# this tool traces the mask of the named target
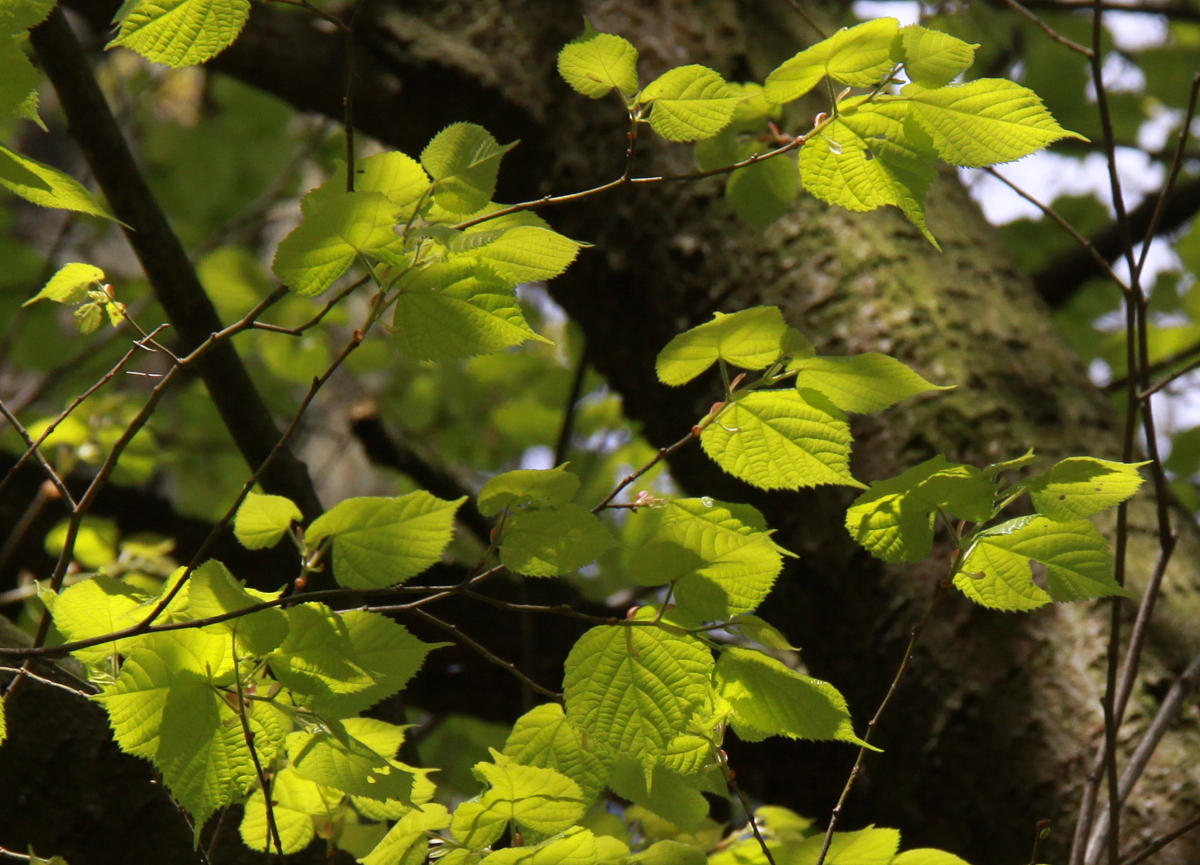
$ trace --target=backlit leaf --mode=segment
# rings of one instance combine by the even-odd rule
[[[567,776],[551,768],[530,766],[505,760],[500,754],[501,763],[477,763],[473,770],[489,784],[490,788],[480,798],[480,804],[493,813],[515,822],[526,829],[545,835],[561,832],[578,822],[583,817],[585,806],[582,791],[577,783]]]
[[[824,394],[843,411],[858,413],[880,411],[910,397],[932,390],[948,390],[952,387],[934,385],[900,361],[885,355],[873,352],[845,357],[815,357],[796,359],[789,365],[789,369],[798,371],[796,382],[798,387],[816,390]]]
[[[891,54],[892,45],[899,30],[898,21],[893,18],[879,18],[839,31],[829,38],[810,47],[784,63],[770,74],[765,81],[764,95],[768,102],[782,103],[794,100],[811,90],[826,74],[844,84],[861,87],[873,86],[894,64]]]
[[[569,85],[578,92],[593,99],[605,96],[615,87],[625,96],[632,96],[638,90],[637,65],[638,51],[628,40],[615,35],[598,32],[588,22],[584,33],[563,47],[558,56],[557,67],[560,74]]]
[[[211,59],[234,41],[245,24],[250,12],[250,0],[141,0],[123,20],[118,34],[108,47],[125,46],[152,61],[174,67],[197,65]]]
[[[134,624],[150,612],[147,608],[140,618],[137,614],[148,597],[145,593],[122,581],[101,574],[64,589],[54,602],[52,613],[55,626],[67,641],[78,641],[109,634]],[[139,638],[128,638],[73,651],[73,655],[87,666],[99,664],[118,654],[128,654]]]
[[[251,492],[238,509],[234,523],[234,533],[240,543],[248,549],[261,549],[275,546],[294,521],[303,519],[300,510],[290,499],[280,496],[259,494]]]
[[[579,731],[568,722],[561,706],[556,703],[546,703],[531,710],[516,721],[504,747],[504,754],[521,764],[551,768],[571,778],[580,786],[584,803],[592,801],[605,785],[608,775],[608,763],[595,749],[585,748]]]
[[[542,506],[566,504],[573,499],[581,484],[578,476],[566,470],[565,465],[553,469],[541,470],[515,470],[497,475],[486,482],[480,491],[478,498],[478,509],[484,516],[494,516],[506,508],[534,505]]]
[[[656,362],[656,370],[659,380],[671,386],[682,385],[704,372],[719,359],[735,366],[753,370],[764,369],[779,359],[782,353],[781,342],[788,328],[778,307],[760,306],[729,314],[715,313],[713,320],[694,327],[675,337],[659,352]]]
[[[41,81],[41,74],[32,64],[22,47],[25,41],[23,36],[9,37],[0,32],[0,117],[13,115],[31,120],[41,125],[42,121],[38,114],[38,87]]]
[[[398,218],[398,207],[382,192],[341,192],[329,196],[305,213],[301,223],[280,243],[273,262],[273,271],[290,289],[307,296],[319,295],[335,283],[356,261],[360,252],[383,246],[396,240],[392,229]]]
[[[910,80],[932,88],[945,86],[973,63],[975,50],[979,44],[967,43],[946,33],[916,25],[900,28],[905,69]]]
[[[434,200],[451,213],[470,214],[481,209],[490,201],[495,189],[501,157],[517,143],[500,146],[489,132],[476,124],[466,123],[455,123],[438,133],[421,153],[421,163],[434,181]]]
[[[714,136],[729,124],[738,103],[745,98],[744,94],[730,87],[716,71],[700,65],[687,65],[670,70],[645,87],[638,96],[638,103],[652,105],[649,120],[652,129],[664,138],[673,141],[693,141]]]
[[[106,207],[100,203],[77,181],[60,171],[17,153],[0,144],[0,185],[17,195],[39,206],[66,209],[111,219],[115,219]]]
[[[337,722],[332,722],[330,730],[297,731],[288,735],[286,745],[291,766],[300,776],[321,785],[353,794],[381,800],[392,799],[408,800],[412,792],[413,774],[390,761],[354,737]]]
[[[619,757],[614,765],[609,785],[616,794],[649,810],[683,830],[689,832],[697,830],[708,815],[709,804],[700,791],[686,782],[682,776],[659,765],[653,768],[651,784],[647,785],[644,768],[640,763],[627,757]],[[654,861],[656,857],[650,857],[649,861]]]
[[[328,801],[329,797],[323,794],[319,785],[301,776],[289,767],[277,772],[271,782],[272,811],[284,855],[296,853],[306,848],[315,836],[313,817],[326,815],[338,803]],[[239,829],[242,839],[251,849],[259,851],[276,850],[271,839],[262,789],[258,789],[247,801]]]
[[[596,516],[580,505],[568,503],[561,505],[537,509],[513,515],[506,522],[499,550],[500,561],[513,572],[532,576],[554,576],[571,572],[594,560],[614,543],[612,536]]]
[[[549,229],[533,225],[518,225],[504,231],[494,239],[473,251],[474,258],[488,266],[490,270],[511,285],[552,279],[564,272],[584,245]]]
[[[1108,461],[1089,457],[1073,457],[1061,461],[1048,471],[1025,484],[1035,508],[1040,514],[1052,520],[1069,521],[1097,514],[1132,497],[1143,483],[1138,473],[1139,465]]]
[[[389,831],[376,848],[367,856],[359,861],[364,865],[408,865],[423,862],[428,845],[426,833],[443,829],[450,825],[450,818],[445,806],[434,803],[429,803],[404,815]],[[421,853],[419,857],[410,855],[414,849]]]

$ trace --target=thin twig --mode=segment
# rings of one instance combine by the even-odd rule
[[[46,458],[36,446],[35,442],[26,429],[0,399],[0,413],[18,433],[58,491],[60,495],[73,510],[76,506],[75,501],[64,482]]]
[[[727,784],[738,799],[746,815],[748,823],[769,865],[776,865],[774,856],[760,830],[757,820],[743,791],[736,781],[736,775],[729,764],[728,755],[724,750],[717,748],[718,765],[721,769]]]
[[[1197,817],[1152,843],[1135,855],[1123,861],[1122,865],[1140,865],[1154,855],[1179,838],[1196,828],[1200,826],[1200,817]]]
[[[247,711],[247,703],[241,679],[240,662],[237,653],[235,640],[233,654],[237,706],[236,713],[240,719],[245,741],[249,750],[263,796],[268,833],[264,845],[266,849],[268,865],[271,861],[270,842],[274,841],[278,853],[281,857],[284,855],[271,799],[270,784],[259,757],[254,743],[255,735],[250,726]]]
[[[581,394],[583,381],[586,375],[587,365],[586,346],[581,348],[564,409],[564,413],[556,443],[553,465],[560,466],[565,462],[569,451],[577,412],[577,407]]]
[[[1003,0],[1008,6],[1038,26],[1055,42],[1089,59],[1094,55],[1092,50],[1060,34],[1041,18],[1016,0]]]
[[[693,440],[699,437],[699,428],[694,426],[691,431],[680,440],[669,446],[661,449],[644,465],[621,480],[611,492],[597,505],[592,509],[592,513],[598,513],[608,507],[619,493],[660,462]]]

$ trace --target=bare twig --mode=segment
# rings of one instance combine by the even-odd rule
[[[736,774],[730,765],[727,753],[718,747],[717,752],[719,765],[730,789],[734,792],[746,815],[748,824],[764,855],[769,865],[776,865],[774,857],[758,825],[757,820],[743,791],[736,781]]]
[[[1016,0],[1003,0],[1008,6],[1039,27],[1055,42],[1089,59],[1093,56],[1093,50],[1061,35],[1042,19]]]
[[[236,711],[240,721],[246,744],[249,750],[263,796],[268,833],[264,846],[266,848],[268,865],[271,861],[270,846],[272,839],[280,856],[284,855],[272,803],[270,782],[260,760],[255,743],[255,735],[249,724],[246,700],[241,678],[240,661],[237,655],[235,640],[233,656],[237,706]]]
[[[1196,828],[1200,826],[1200,817],[1197,817],[1150,844],[1140,851],[1123,861],[1122,865],[1140,865],[1154,855],[1179,838]]]

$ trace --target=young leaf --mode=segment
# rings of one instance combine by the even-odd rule
[[[234,523],[234,533],[239,542],[248,549],[260,549],[274,547],[290,527],[291,523],[303,519],[300,510],[290,499],[280,496],[259,494],[251,492],[238,509]]]
[[[941,454],[893,478],[873,483],[849,508],[846,515],[846,527],[857,542],[879,559],[889,562],[921,561],[931,553],[935,513],[939,507],[960,519],[981,522],[991,519],[995,494],[992,484],[980,470],[969,466],[951,464]]]
[[[41,80],[41,74],[33,65],[23,49],[25,41],[24,36],[8,37],[0,32],[0,117],[18,116],[42,125],[38,112],[38,86]]]
[[[900,842],[900,832],[894,829],[870,827],[855,832],[835,833],[826,858],[827,865],[892,865]],[[823,843],[823,833],[817,833],[801,842],[792,854],[798,862],[815,862]]]
[[[375,849],[367,856],[359,860],[363,865],[418,865],[425,860],[425,853],[428,847],[426,834],[450,826],[450,817],[445,807],[435,803],[429,803],[404,815],[388,832]],[[414,851],[419,852],[419,856],[412,855]]]
[[[698,639],[652,626],[598,626],[585,633],[574,646],[565,663],[564,687],[568,720],[605,748],[637,758],[665,753],[675,736],[683,732],[696,707],[711,693],[712,654]]]
[[[947,85],[961,72],[971,66],[974,60],[974,52],[980,45],[965,42],[946,33],[916,25],[910,25],[900,29],[903,62],[909,79],[928,88],[935,88]]]
[[[57,5],[55,0],[1,0],[0,5],[0,36],[19,34],[35,26],[43,21]]]
[[[892,860],[891,865],[970,865],[966,861],[955,855],[944,851],[928,848],[920,848],[905,851]]]
[[[742,93],[730,87],[716,71],[700,65],[688,65],[669,70],[642,90],[636,99],[640,104],[652,106],[649,121],[652,129],[664,138],[673,141],[692,141],[713,137],[730,123],[737,105],[746,96]]]
[[[466,497],[453,501],[441,500],[424,491],[416,491],[396,498],[364,497],[348,499],[338,504],[312,523],[306,533],[306,542],[314,547],[328,537],[333,539],[333,560],[335,577],[340,585],[350,588],[377,588],[398,584],[422,572],[436,562],[452,537],[454,514]]]
[[[250,0],[141,0],[124,19],[117,36],[107,47],[124,46],[155,62],[174,67],[198,65],[217,55],[234,41],[244,26],[250,11]]]
[[[785,636],[774,626],[757,616],[743,613],[731,620],[730,624],[737,627],[743,636],[767,648],[779,651],[796,651],[797,647],[790,644]]]
[[[516,470],[496,475],[485,483],[478,495],[478,510],[485,516],[493,516],[505,509],[533,505],[541,507],[566,504],[573,499],[581,484],[578,476],[566,470],[565,464],[554,469],[542,470]]]
[[[780,309],[772,306],[758,306],[731,314],[715,313],[713,320],[694,327],[675,337],[658,353],[655,369],[660,381],[671,386],[682,385],[703,373],[719,359],[738,367],[754,370],[765,369],[782,356],[781,342],[787,329]]]
[[[39,206],[65,209],[111,219],[116,219],[104,205],[96,201],[90,193],[77,181],[60,171],[17,153],[0,144],[0,185],[15,194]]]
[[[1137,597],[1133,593],[1117,584],[1112,575],[1113,566],[1107,542],[1090,521],[1055,522],[1041,516],[1030,515],[1012,520],[980,533],[962,563],[953,583],[968,597],[984,606],[1004,610],[1033,610],[1051,601],[1069,601],[1108,596]],[[1047,591],[1033,582],[1030,566],[1034,561],[1046,567]]]
[[[552,230],[534,225],[518,225],[504,231],[492,240],[472,251],[473,256],[488,267],[490,271],[511,285],[552,279],[564,272],[584,245]]]
[[[271,669],[275,677],[287,687],[301,694],[331,695],[360,692],[374,684],[375,680],[363,667],[351,642],[348,629],[342,617],[320,603],[306,603],[286,610],[289,630],[284,642],[270,656]]]
[[[396,301],[393,322],[393,329],[398,345],[405,354],[419,360],[446,360],[492,353],[530,341],[550,343],[530,328],[516,298],[510,295],[471,290],[465,287],[434,292],[401,292]]]
[[[253,606],[264,598],[252,596],[221,562],[210,559],[194,571],[188,585],[186,616],[192,619],[202,619],[234,612]],[[288,634],[288,620],[283,611],[276,608],[269,608],[239,618],[208,626],[209,630],[219,633],[233,633],[246,654],[257,656],[265,655],[280,645]]]
[[[573,780],[579,785],[584,803],[590,803],[605,785],[609,774],[608,761],[593,748],[585,748],[579,731],[568,722],[561,706],[556,703],[546,703],[531,710],[517,720],[505,744],[503,753],[520,764],[554,769]]]
[[[569,503],[561,505],[528,511],[511,516],[505,526],[499,552],[500,561],[512,571],[529,576],[554,576],[571,572],[594,560],[616,542],[600,520],[581,505]]]
[[[844,84],[860,87],[872,87],[893,65],[892,46],[900,28],[895,18],[880,18],[838,31],[829,38],[799,53],[772,72],[765,81],[764,94],[767,101],[778,104],[794,100],[809,92],[826,74]]]
[[[717,419],[707,425],[701,435],[701,444],[706,453],[727,472],[763,489],[794,489],[825,484],[838,484],[866,488],[849,474],[849,458],[851,437],[848,425],[838,409],[823,396],[813,391],[773,390],[753,392],[731,404]]]
[[[629,865],[705,865],[706,859],[703,849],[693,845],[668,839],[664,839],[656,842],[628,859]],[[681,828],[686,828],[683,824],[675,823]],[[707,802],[704,807],[707,811]]]
[[[598,865],[597,840],[590,830],[577,826],[536,846],[522,847],[510,847],[495,851],[483,859],[480,865],[551,865]]]
[[[480,210],[490,201],[494,193],[501,157],[515,146],[516,142],[501,146],[488,131],[473,123],[455,123],[438,133],[421,153],[421,162],[434,181],[434,200],[452,214],[470,214]]]
[[[796,382],[798,388],[809,388],[821,392],[843,411],[861,413],[880,411],[908,398],[932,390],[949,390],[953,386],[938,386],[929,382],[902,362],[886,355],[872,352],[846,357],[814,357],[795,360],[789,365],[789,369],[798,371]]]
[[[726,183],[725,191],[728,201],[740,218],[757,228],[764,229],[788,212],[799,190],[799,175],[793,158],[784,154],[738,169],[731,173]],[[765,152],[771,148],[760,142],[752,142],[750,146],[739,151],[738,163],[753,155]]]
[[[911,114],[930,134],[938,154],[951,164],[969,167],[978,167],[1020,159],[1063,138],[1087,139],[1078,134],[1062,129],[1033,91],[1006,79],[979,79],[967,84],[908,93]]]
[[[715,668],[719,692],[733,707],[733,728],[744,739],[756,741],[770,735],[780,735],[795,739],[838,740],[861,745],[862,741],[856,736],[844,697],[829,683],[798,674],[773,658],[752,649],[729,647],[723,650]]]
[[[701,792],[686,781],[684,777],[665,768],[660,764],[653,767],[651,779],[648,784],[643,765],[628,757],[618,757],[613,767],[609,785],[617,795],[643,807],[687,832],[693,832],[700,828],[708,814],[709,806]]]
[[[397,151],[390,151],[370,156],[355,163],[355,192],[381,192],[398,208],[396,215],[398,222],[409,219],[418,203],[429,189],[431,182],[421,165],[405,154]],[[301,202],[302,212],[306,214],[337,198],[346,191],[345,163],[338,159],[335,171],[321,186],[305,195]]]
[[[1040,514],[1052,520],[1065,522],[1091,516],[1116,505],[1132,497],[1143,483],[1137,468],[1145,463],[1129,464],[1086,457],[1073,457],[1061,461],[1048,471],[1025,484],[1035,508]]]
[[[74,642],[112,633],[135,623],[147,597],[145,593],[122,581],[101,574],[65,589],[54,601],[52,609],[54,624],[65,640]],[[88,667],[100,664],[119,654],[127,656],[140,638],[128,638],[77,650],[71,654]]]
[[[301,295],[314,296],[324,292],[354,264],[360,252],[384,246],[396,240],[392,228],[398,220],[398,207],[382,192],[341,192],[328,195],[305,213],[302,222],[279,244],[272,266],[274,272],[287,286]]]
[[[475,774],[491,786],[480,798],[480,804],[493,813],[515,822],[526,829],[546,836],[564,831],[582,818],[585,810],[585,804],[580,787],[574,780],[550,768],[529,766],[505,760],[500,754],[501,763],[478,763],[474,768]]]
[[[276,772],[271,784],[272,811],[284,855],[290,855],[306,848],[315,836],[313,818],[327,816],[335,803],[328,802],[319,785],[301,776],[293,769],[289,767]],[[247,801],[239,829],[240,835],[248,847],[258,851],[275,850],[266,814],[263,791],[259,788]]]
[[[636,93],[638,86],[636,65],[638,57],[637,49],[624,38],[595,30],[588,21],[584,33],[563,47],[558,56],[557,69],[565,81],[577,92],[594,99],[601,98],[616,87],[626,98]]]
[[[287,754],[292,767],[300,776],[321,785],[352,794],[380,800],[393,799],[408,801],[411,795],[414,775],[406,768],[384,757],[353,736],[338,722],[329,722],[329,728],[312,731],[297,731],[289,734],[286,740]]]

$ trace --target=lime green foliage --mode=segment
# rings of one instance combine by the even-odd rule
[[[137,614],[148,597],[145,593],[122,581],[103,575],[98,575],[64,590],[53,602],[52,612],[55,626],[67,641],[78,641],[112,633],[134,624],[141,618]],[[105,663],[116,654],[127,654],[136,641],[127,639],[105,643],[74,651],[74,656],[88,667]]]
[[[708,804],[699,790],[678,773],[671,772],[662,765],[654,766],[648,784],[645,767],[629,757],[619,757],[614,765],[609,785],[617,795],[632,801],[686,831],[694,831],[702,825],[708,813]]]
[[[846,513],[846,526],[856,541],[878,558],[890,562],[920,561],[931,553],[935,515],[940,510],[953,517],[982,523],[993,517],[995,494],[992,484],[978,468],[952,464],[940,455],[890,479],[872,483],[867,491],[855,501]]]
[[[704,865],[706,858],[703,850],[695,846],[667,839],[656,842],[630,858],[628,862],[640,865]]]
[[[278,595],[251,594],[220,561],[210,560],[195,570],[187,586],[186,618],[194,620],[222,616],[251,607],[264,600],[272,600]],[[229,633],[233,635],[242,653],[253,656],[264,655],[278,647],[290,631],[287,618],[279,608],[270,608],[208,626],[207,630],[216,633]]]
[[[757,531],[737,518],[729,506],[709,499],[675,499],[663,510],[658,530],[652,541],[637,551],[631,564],[632,575],[640,584],[653,585],[675,582],[674,597],[680,610],[701,621],[722,621],[755,608],[765,599],[782,567],[784,552],[771,540],[769,532]]]
[[[516,142],[502,146],[484,129],[476,124],[456,123],[441,131],[426,147],[421,155],[421,163],[434,181],[433,196],[437,203],[451,213],[468,214],[477,212],[489,202],[495,189],[501,157],[515,146]]]
[[[395,799],[406,801],[410,799],[413,786],[413,774],[353,736],[346,725],[330,721],[328,728],[311,731],[297,731],[289,734],[286,741],[287,754],[292,767],[299,775],[322,786],[377,800]]]
[[[965,42],[950,35],[918,25],[910,25],[900,29],[902,57],[906,73],[910,80],[928,88],[944,87],[973,63],[975,50],[979,45]]]
[[[30,61],[23,48],[25,40],[22,36],[7,37],[0,32],[0,117],[12,115],[30,120],[41,125],[38,109],[38,97],[37,88],[40,82],[40,74]]]
[[[638,52],[631,43],[621,37],[596,31],[587,20],[584,33],[565,46],[558,54],[557,69],[564,80],[579,93],[594,99],[603,97],[616,88],[624,97],[631,97],[638,89],[637,68]]]
[[[493,273],[512,284],[552,279],[566,270],[583,245],[539,225],[517,225],[503,231],[493,240],[479,246],[474,255],[482,263],[489,266]]]
[[[428,848],[426,833],[445,828],[449,825],[450,818],[445,806],[430,802],[408,813],[398,820],[379,844],[369,855],[360,860],[364,865],[417,865],[424,861]]]
[[[749,370],[764,369],[779,359],[782,351],[781,342],[787,329],[780,310],[772,306],[759,306],[731,314],[715,313],[713,320],[697,326],[675,337],[660,351],[656,361],[656,370],[659,380],[668,385],[681,385],[697,377],[719,360]]]
[[[963,593],[982,605],[1003,610],[1033,610],[1053,600],[1068,601],[1110,596],[1137,597],[1114,581],[1113,565],[1107,542],[1089,520],[1055,522],[1041,516],[1027,516],[1012,520],[980,533],[967,553],[953,582]],[[1033,582],[1030,566],[1035,561],[1046,568],[1046,590]]]
[[[381,192],[398,208],[397,215],[399,219],[408,219],[415,212],[417,205],[430,189],[431,181],[421,165],[405,154],[397,151],[391,151],[373,155],[355,163],[354,188],[356,192]],[[303,199],[302,206],[307,209],[337,197],[346,190],[345,163],[338,159],[337,169],[327,181]]]
[[[35,26],[45,19],[56,6],[55,0],[0,0],[0,36],[19,33]]]
[[[462,281],[431,292],[403,291],[396,301],[393,326],[399,347],[410,357],[425,360],[442,360],[491,353],[532,340],[546,341],[530,328],[514,296],[507,294],[493,293]]]
[[[504,821],[512,821],[524,829],[545,836],[564,831],[579,821],[584,815],[586,804],[580,787],[573,779],[551,768],[523,765],[493,751],[494,763],[479,763],[474,768],[476,775],[490,786],[478,799],[481,811]]]
[[[892,860],[891,865],[969,865],[964,860],[953,854],[944,851],[928,848],[919,848],[902,852]]]
[[[888,356],[872,352],[848,357],[812,357],[793,360],[788,368],[797,372],[796,385],[800,388],[809,388],[819,391],[844,412],[867,413],[883,410],[905,399],[933,390],[948,390],[952,387],[933,385],[902,362]]]
[[[234,523],[234,532],[239,542],[248,549],[261,549],[275,546],[291,526],[291,522],[303,519],[300,510],[290,499],[280,496],[258,494],[251,491],[238,509]]]
[[[516,721],[504,747],[504,755],[521,764],[552,769],[573,780],[580,788],[582,801],[587,805],[604,788],[609,772],[608,762],[595,749],[585,748],[579,731],[568,722],[561,706],[556,703],[547,703],[532,709]]]
[[[133,6],[122,21],[117,37],[109,43],[109,47],[124,46],[155,62],[174,67],[197,65],[211,59],[231,44],[244,26],[250,11],[250,0],[142,0]]]
[[[481,489],[478,496],[478,509],[484,516],[494,516],[506,508],[525,507],[530,505],[549,506],[566,504],[573,499],[581,484],[578,476],[566,470],[565,465],[549,470],[515,470],[498,475],[488,480]]]
[[[315,836],[314,817],[329,814],[334,804],[318,784],[302,777],[294,769],[286,768],[276,774],[271,784],[272,811],[284,854],[289,855],[304,850]],[[260,851],[274,850],[274,844],[270,837],[263,792],[260,787],[247,801],[239,829],[242,839],[249,848]]]
[[[451,502],[438,499],[423,490],[395,498],[362,497],[345,500],[312,523],[306,533],[306,540],[313,548],[328,538],[332,539],[334,572],[339,584],[351,588],[377,588],[398,584],[420,573],[436,562],[452,537],[454,514],[465,498]]]
[[[517,865],[521,863],[528,865],[597,865],[597,840],[591,831],[580,827],[574,827],[566,832],[547,840],[536,846],[522,847],[511,847],[493,852],[481,861],[486,865]]]
[[[842,84],[863,87],[873,86],[893,66],[892,45],[899,30],[896,19],[880,18],[841,30],[831,37],[799,53],[772,72],[766,79],[764,95],[768,101],[775,103],[790,102],[808,93],[827,75]]]
[[[774,626],[757,616],[744,613],[733,618],[730,623],[737,627],[745,637],[769,649],[778,651],[797,650],[797,647],[790,644],[785,636]]]
[[[862,745],[856,735],[843,697],[833,686],[795,672],[773,658],[755,650],[730,647],[723,650],[716,666],[719,693],[732,707],[731,725],[741,738],[755,742],[773,734],[790,738],[820,740],[839,740]]]
[[[701,434],[701,443],[706,453],[729,473],[762,489],[792,489],[829,484],[864,487],[850,475],[849,462],[851,435],[844,414],[816,391],[771,390],[751,393],[729,405]]]
[[[87,299],[90,292],[101,285],[106,275],[103,270],[92,265],[80,263],[69,263],[60,268],[37,294],[22,305],[27,306],[37,301],[45,299],[68,305],[76,305]]]
[[[19,154],[0,144],[0,185],[17,195],[39,206],[65,209],[111,219],[115,218],[104,205],[99,202],[77,181],[56,169]]]
[[[1132,497],[1143,483],[1137,468],[1146,463],[1128,464],[1087,457],[1075,457],[1063,460],[1045,473],[1027,482],[1025,486],[1038,513],[1052,520],[1069,521],[1091,516],[1116,505]]]
[[[689,65],[669,70],[644,88],[636,99],[640,104],[651,106],[649,122],[654,132],[671,141],[693,141],[712,137],[726,127],[732,119],[737,105],[744,98],[744,94],[729,86],[717,72],[701,65]]]
[[[505,522],[499,551],[501,562],[514,572],[531,576],[553,576],[571,572],[594,560],[615,542],[600,520],[579,504],[568,503],[560,505],[533,509],[512,516]]]
[[[564,683],[567,719],[584,731],[590,741],[625,755],[652,758],[665,754],[674,737],[686,731],[687,724],[696,708],[711,692],[710,678],[714,664],[709,650],[699,640],[658,627],[648,626],[599,626],[587,632],[575,645],[566,661]]]

